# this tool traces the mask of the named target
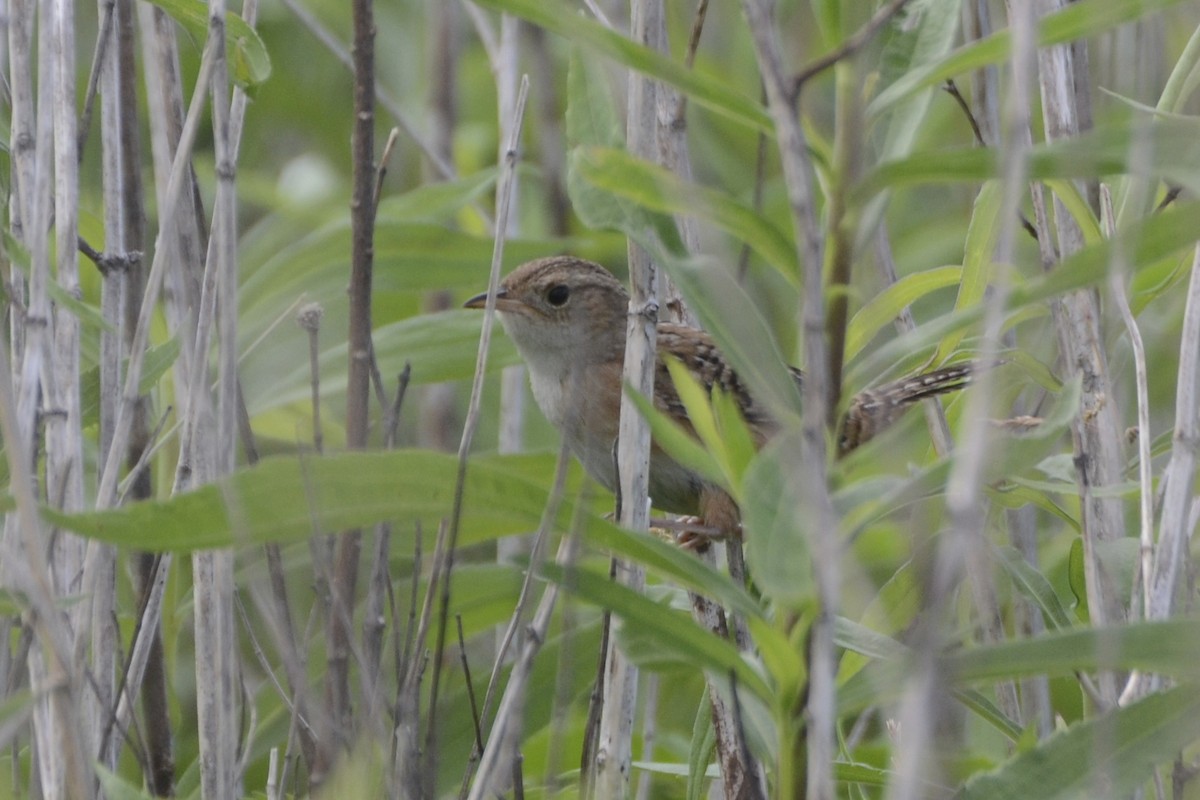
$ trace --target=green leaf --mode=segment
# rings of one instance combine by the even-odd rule
[[[1087,623],[1090,618],[1087,595],[1082,538],[1078,537],[1072,541],[1068,558],[1068,583],[1076,601],[1075,610],[1077,615],[1082,622]]]
[[[227,55],[229,61],[231,77],[238,85],[248,89],[263,83],[271,74],[271,62],[265,46],[255,30],[240,17],[232,12],[227,12],[225,28]],[[152,0],[154,4],[160,7],[183,26],[196,39],[202,41],[208,36],[208,6],[199,0]]]
[[[705,786],[707,767],[715,748],[715,732],[711,719],[712,708],[707,686],[702,692],[696,712],[688,754],[688,762],[686,796],[688,800],[701,800]]]
[[[144,791],[140,784],[135,785],[116,773],[109,770],[100,764],[96,764],[97,775],[105,797],[115,800],[153,800],[154,796]]]
[[[781,352],[760,311],[739,283],[735,274],[726,266],[707,259],[681,258],[665,252],[657,252],[659,263],[666,269],[705,328],[713,337],[755,399],[762,404],[786,427],[786,421],[794,416],[799,406],[799,390],[793,377],[785,367]]]
[[[702,74],[663,54],[632,41],[625,36],[579,14],[570,4],[544,2],[540,0],[478,0],[477,5],[512,14],[633,69],[670,84],[685,93],[698,103],[749,127],[768,132],[772,129],[769,116],[761,105],[751,99],[758,91],[753,87],[734,87],[716,78]]]
[[[674,218],[648,209],[588,181],[585,176],[587,171],[586,162],[590,148],[577,146],[569,154],[567,188],[576,213],[585,224],[592,228],[608,228],[621,231],[654,253],[663,248],[670,252],[681,253],[683,248]]]
[[[1082,233],[1086,244],[1095,244],[1104,238],[1098,221],[1087,200],[1081,193],[1074,182],[1066,180],[1049,180],[1045,183],[1054,193],[1057,198],[1071,215]]]
[[[1060,676],[1077,672],[1111,669],[1153,672],[1189,681],[1195,677],[1195,666],[1200,657],[1200,620],[1188,619],[1163,622],[1144,622],[1104,628],[1070,628],[1031,638],[975,646],[940,656],[943,667],[960,684],[982,681],[1007,681],[1035,675]],[[890,701],[900,694],[910,666],[903,657],[873,662],[844,684],[839,694],[839,713],[851,713],[871,705]]]
[[[1011,48],[1011,30],[1003,29],[985,38],[964,46],[931,63],[914,68],[882,92],[868,107],[868,116],[877,116],[921,89],[939,84],[948,79],[1008,59]],[[1091,0],[1072,4],[1061,11],[1048,15],[1041,20],[1038,39],[1039,47],[1046,47],[1105,32],[1124,22],[1132,21],[1144,15],[1176,5],[1181,0]]]
[[[1200,688],[1187,684],[1154,695],[1069,728],[1032,749],[1019,754],[990,774],[980,775],[970,780],[958,796],[966,800],[998,800],[1002,798],[1035,797],[1046,800],[1065,800],[1072,798],[1129,796],[1150,779],[1156,766],[1170,762],[1182,750],[1200,737]]]
[[[1003,183],[996,181],[989,181],[983,185],[976,197],[967,234],[960,287],[955,303],[956,311],[971,308],[982,302],[990,279],[995,247],[1000,227],[1000,214],[1003,198]],[[943,339],[934,358],[935,363],[942,363],[958,348],[964,334],[961,330]]]
[[[406,363],[411,365],[411,384],[416,385],[469,378],[474,372],[482,315],[475,311],[453,311],[416,316],[379,328],[374,333],[374,345],[381,372],[389,380],[400,372]],[[310,367],[304,353],[302,335],[296,332],[290,359],[269,372],[243,371],[243,385],[249,410],[256,415],[291,404],[307,402],[310,398]],[[345,362],[346,348],[344,340],[327,345],[319,355],[322,395],[344,393],[346,384]],[[494,336],[488,369],[493,372],[520,361],[515,349],[506,336]]]
[[[915,70],[938,62],[950,52],[956,42],[961,16],[957,0],[917,0],[906,5],[897,21],[888,27],[886,45],[881,57],[882,66],[881,86],[889,86]],[[897,108],[889,122],[883,150],[885,158],[893,158],[910,151],[921,122],[925,119],[935,88],[931,84],[917,96]]]
[[[906,660],[910,652],[906,646],[887,636],[843,618],[838,618],[835,629],[835,642],[855,655],[878,659]],[[994,703],[978,691],[959,688],[952,691],[955,698],[1014,742],[1021,736],[1021,728],[1001,711]],[[840,676],[845,676],[856,668],[848,667],[844,658]]]
[[[1117,246],[1134,268],[1154,263],[1192,245],[1200,234],[1192,223],[1200,212],[1200,201],[1188,201],[1129,225],[1112,239],[1089,246],[1062,262],[1048,273],[1041,273],[1021,286],[1014,287],[1008,298],[1009,314],[1018,314],[1025,308],[1072,290],[1092,286],[1107,280],[1113,248]],[[982,317],[982,306],[949,313],[925,323],[911,333],[898,336],[855,362],[848,375],[851,385],[868,383],[868,377],[885,373],[897,364],[921,357],[952,331],[978,324]]]
[[[734,582],[727,573],[715,570],[694,555],[672,542],[666,542],[646,533],[629,531],[604,520],[591,520],[589,526],[587,536],[589,542],[642,565],[652,572],[685,588],[701,593],[725,607],[743,615],[750,621],[762,618],[765,612],[762,606],[745,589]]]
[[[375,245],[375,288],[377,292],[419,292],[459,288],[474,291],[485,289],[493,242],[491,237],[476,236],[444,226],[400,221],[382,216],[377,222]],[[299,296],[325,301],[339,300],[345,295],[346,259],[350,246],[350,233],[348,216],[320,228],[297,236],[293,243],[273,252],[262,264],[249,264],[241,289],[241,306],[244,318],[266,307],[284,308]],[[530,259],[567,249],[577,252],[591,248],[587,240],[517,239],[506,241],[503,266],[506,271]],[[259,321],[247,335],[253,340],[269,321]]]
[[[425,183],[410,191],[382,199],[376,211],[376,222],[404,223],[423,220],[440,221],[448,218],[469,204],[478,200],[495,185],[499,169],[492,167],[466,177],[460,177],[451,181],[439,181]]]
[[[853,317],[848,325],[846,345],[846,361],[851,360],[886,326],[892,323],[905,308],[920,299],[936,291],[959,284],[962,279],[963,269],[959,266],[944,266],[906,275],[870,299]]]
[[[675,173],[635,157],[622,150],[590,146],[582,151],[573,162],[583,178],[596,186],[653,211],[677,214],[691,214],[712,223],[728,234],[749,245],[793,285],[798,285],[797,253],[794,243],[771,222],[751,208],[723,192],[681,180]]]
[[[1029,154],[1029,178],[1036,180],[1099,178],[1130,172],[1130,151],[1146,152],[1145,162],[1136,164],[1140,174],[1182,185],[1194,191],[1200,188],[1200,140],[1200,122],[1193,118],[1158,118],[1149,122],[1140,119],[1111,122],[1072,139],[1034,147]],[[1002,177],[999,154],[992,148],[939,148],[880,163],[852,192],[859,202],[864,202],[883,190],[905,185],[952,182],[978,182]],[[1073,9],[1085,4],[1074,4]]]
[[[641,414],[647,421],[650,426],[653,440],[669,456],[711,482],[718,484],[724,484],[724,474],[715,456],[678,423],[656,408],[651,401],[627,387],[627,392]]]
[[[799,475],[783,463],[783,455],[789,447],[793,453],[797,445],[774,441],[765,447],[747,471],[744,482],[742,511],[748,571],[764,595],[783,607],[795,609],[811,599],[813,568],[808,542],[810,517],[800,513],[801,484]]]
[[[621,123],[615,111],[612,98],[602,66],[577,47],[572,47],[568,69],[568,97],[566,115],[566,130],[568,146],[622,147],[624,143]]]
[[[779,707],[791,707],[791,703],[799,696],[805,684],[807,673],[802,646],[798,646],[792,641],[768,619],[764,617],[747,617],[747,624],[752,638],[764,665],[773,679],[778,696],[777,703]]]
[[[1042,612],[1045,624],[1048,630],[1063,630],[1071,628],[1073,624],[1070,616],[1047,579],[1025,559],[1019,551],[1011,547],[996,547],[997,560],[1021,593],[1036,604]]]
[[[774,694],[762,677],[743,657],[731,643],[703,629],[681,612],[675,612],[602,575],[578,568],[565,570],[552,562],[542,566],[542,573],[572,593],[602,608],[608,609],[621,618],[622,624],[617,634],[626,645],[623,649],[636,660],[638,654],[653,658],[656,664],[664,657],[674,663],[685,664],[721,675],[735,674],[739,683],[765,703],[771,706]]]
[[[108,511],[71,514],[43,511],[54,524],[90,538],[123,547],[157,551],[182,552],[221,547],[301,540],[318,533],[332,533],[392,520],[398,534],[409,534],[417,522],[434,531],[440,519],[449,517],[457,468],[455,456],[420,450],[402,450],[389,452],[357,452],[328,456],[265,458],[255,467],[242,468],[219,481],[162,501],[147,501]],[[552,482],[550,458],[493,456],[473,458],[467,473],[460,539],[463,545],[536,529]],[[573,504],[564,502],[564,516]]]
[[[715,416],[718,434],[723,448],[722,452],[731,485],[736,489],[736,496],[740,497],[746,471],[757,454],[758,449],[748,426],[737,403],[729,393],[723,391],[718,387],[714,387],[712,398],[712,409]]]
[[[143,358],[142,371],[140,376],[138,392],[143,395],[148,394],[154,387],[162,376],[175,363],[181,348],[179,337],[173,337],[165,343],[148,349]],[[100,370],[98,366],[87,370],[83,375],[81,381],[81,417],[84,429],[96,425],[99,421],[100,381]]]

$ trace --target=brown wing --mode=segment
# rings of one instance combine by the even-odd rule
[[[658,327],[658,350],[660,357],[656,368],[655,401],[661,409],[682,421],[686,419],[686,413],[667,368],[663,355],[670,355],[684,364],[709,393],[716,386],[732,397],[760,446],[765,440],[774,426],[768,415],[756,402],[709,335],[694,328],[661,322]]]
[[[839,437],[839,453],[844,454],[867,442],[898,419],[907,409],[920,400],[960,389],[969,383],[977,367],[972,361],[935,370],[912,377],[898,380],[857,394],[851,399]]]

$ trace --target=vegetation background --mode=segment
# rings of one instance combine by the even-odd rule
[[[597,797],[1198,797],[1200,625],[1192,614],[1200,364],[1200,131],[1193,94],[1200,77],[1200,7],[1184,0],[817,0],[708,2],[481,0],[474,2],[224,2],[8,0],[5,17],[6,215],[0,413],[6,491],[0,578],[0,797]],[[650,259],[665,276],[662,311],[702,322],[785,431],[757,454],[725,399],[685,392],[701,446],[650,418],[657,437],[740,500],[746,537],[702,557],[630,528],[638,503],[610,522],[613,498],[586,481],[528,399],[515,351],[487,316],[457,308],[504,268],[557,251],[594,259],[644,287]],[[854,393],[932,365],[972,358],[989,365],[974,388],[924,411],[840,460],[828,431]],[[803,404],[783,365],[806,367]]]

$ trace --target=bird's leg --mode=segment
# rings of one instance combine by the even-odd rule
[[[701,490],[698,503],[700,514],[695,517],[686,517],[681,519],[682,528],[676,538],[683,548],[704,552],[711,541],[742,536],[742,531],[738,506],[731,496],[721,488],[706,484]]]

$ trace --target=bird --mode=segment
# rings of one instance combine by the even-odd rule
[[[523,263],[499,283],[495,306],[501,324],[527,366],[533,396],[542,413],[560,431],[570,449],[593,479],[614,493],[619,489],[613,454],[618,433],[629,298],[624,285],[602,265],[569,255],[556,255]],[[759,449],[780,427],[763,405],[757,402],[708,333],[690,326],[661,321],[657,323],[657,352],[653,396],[655,408],[695,435],[667,366],[671,357],[683,364],[707,392],[719,387],[733,399]],[[652,441],[649,471],[649,494],[654,508],[690,517],[715,538],[740,533],[740,511],[735,500],[721,487],[680,463]],[[973,365],[968,361],[889,383],[863,392],[852,398],[838,437],[839,453],[849,452],[882,431],[919,400],[961,388],[970,381]],[[488,297],[486,291],[465,301],[464,308],[483,309]],[[798,383],[802,378],[802,371],[788,367]]]

